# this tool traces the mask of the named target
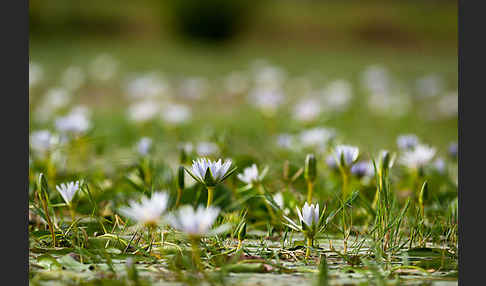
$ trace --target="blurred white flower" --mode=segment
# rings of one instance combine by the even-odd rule
[[[437,109],[442,117],[448,118],[457,116],[458,112],[458,95],[457,91],[453,91],[448,93],[440,98],[437,104]]]
[[[171,124],[179,124],[183,123],[187,121],[191,118],[191,110],[188,106],[180,104],[167,104],[167,105],[163,107],[163,110],[161,115],[163,120]]]
[[[133,104],[129,106],[128,111],[128,115],[130,119],[136,122],[144,122],[152,119],[159,113],[160,109],[160,107],[158,103],[154,101],[150,100],[143,100],[145,101],[138,102]]]
[[[130,201],[129,206],[120,208],[119,210],[121,214],[134,220],[141,224],[150,225],[156,225],[162,215],[166,209],[168,204],[168,194],[165,192],[154,192],[150,198],[144,197],[142,198],[140,203],[134,201]]]
[[[239,72],[231,72],[224,80],[224,84],[225,90],[226,90],[231,94],[241,94],[245,92],[248,88],[248,80],[246,76],[243,73]]]
[[[207,79],[199,77],[191,77],[184,79],[180,87],[180,94],[182,97],[190,99],[195,100],[199,99],[203,97],[207,91],[209,87],[209,83]]]
[[[253,184],[261,182],[265,176],[268,170],[268,168],[264,168],[261,173],[259,171],[256,165],[257,164],[252,164],[251,166],[244,169],[242,173],[238,174],[237,177],[239,179],[243,182],[247,184]]]
[[[446,171],[446,163],[444,159],[440,157],[433,162],[433,166],[435,170],[441,174],[444,174]]]
[[[374,175],[374,168],[372,162],[368,161],[362,161],[354,164],[351,168],[351,173],[357,177],[360,178],[366,177],[370,177]]]
[[[415,148],[419,143],[419,138],[414,134],[404,134],[397,137],[397,144],[400,150],[410,150]]]
[[[48,151],[55,145],[58,143],[58,138],[52,134],[49,130],[39,130],[31,133],[30,138],[30,145],[32,149],[42,154]]]
[[[295,107],[294,108],[293,115],[295,119],[302,122],[306,122],[315,121],[318,117],[322,111],[321,106],[321,102],[316,98],[305,98],[296,103]]]
[[[302,131],[299,135],[300,144],[304,147],[325,147],[328,143],[335,135],[335,134],[334,130],[330,129],[323,128],[317,127],[318,128],[314,128]]]
[[[84,72],[80,67],[76,66],[69,66],[63,73],[61,77],[61,82],[63,86],[67,89],[71,91],[74,91],[80,88],[85,82],[86,77]]]
[[[280,106],[284,100],[284,96],[281,90],[277,89],[262,88],[258,88],[251,91],[248,96],[249,102],[257,108],[263,113],[268,116],[274,116]]]
[[[410,96],[406,93],[395,92],[397,93],[374,93],[369,96],[368,101],[368,106],[370,110],[374,113],[378,115],[393,117],[397,118],[406,115],[409,111],[412,105]]]
[[[418,168],[422,167],[430,161],[434,156],[436,152],[436,149],[425,145],[419,144],[412,150],[405,151],[402,155],[401,159],[401,163],[410,168]]]
[[[128,82],[126,89],[129,96],[133,98],[145,98],[146,100],[151,99],[158,97],[167,95],[169,88],[169,86],[165,79],[157,72],[153,72],[145,74],[136,76]]]
[[[295,145],[295,141],[294,137],[290,134],[284,133],[277,135],[277,139],[276,142],[279,147],[287,149],[292,149]]]
[[[200,156],[208,156],[213,155],[219,152],[219,148],[217,144],[210,142],[206,142],[202,141],[204,142],[199,142],[196,147],[196,153]]]
[[[152,139],[148,137],[142,137],[138,142],[136,146],[136,149],[139,154],[143,156],[149,155],[148,154],[152,145]]]
[[[358,157],[359,153],[359,148],[354,146],[346,145],[339,145],[335,147],[334,151],[334,155],[340,164],[341,160],[343,160],[343,163],[347,166],[349,166],[355,162]]]
[[[56,129],[61,132],[82,133],[86,131],[91,127],[91,123],[88,117],[90,112],[84,107],[75,108],[67,115],[56,119],[55,122]]]
[[[328,111],[342,112],[347,109],[352,98],[352,90],[351,85],[348,81],[344,80],[337,80],[330,83],[325,90],[324,105],[323,103],[324,108]]]
[[[416,87],[418,92],[420,96],[425,96],[430,97],[439,95],[442,91],[444,87],[444,83],[442,78],[439,75],[435,74],[431,74],[418,79],[417,79],[416,83]]]
[[[167,219],[171,226],[189,235],[196,236],[202,236],[207,235],[215,221],[218,216],[219,212],[219,208],[214,207],[210,207],[206,208],[202,206],[199,206],[196,211],[192,206],[185,205],[180,207],[175,213],[172,213],[167,216]]]
[[[74,196],[79,189],[80,185],[79,181],[71,181],[73,182],[63,183],[59,185],[56,185],[56,189],[61,195],[63,199],[66,203],[67,205],[71,205],[72,200]]]
[[[44,72],[42,67],[38,64],[32,62],[30,63],[29,64],[29,88],[33,87],[39,83],[40,82],[41,82],[44,76]]]
[[[118,69],[119,63],[114,57],[109,54],[99,54],[93,61],[90,66],[90,72],[93,78],[97,80],[106,81],[113,79],[116,75]]]
[[[377,65],[373,65],[366,68],[362,75],[361,82],[365,89],[372,94],[376,93],[381,94],[388,92],[390,85],[390,81],[388,71],[383,67]]]
[[[48,120],[55,112],[57,110],[66,106],[70,103],[72,95],[67,89],[63,88],[52,88],[47,91],[41,102],[39,106],[35,111],[36,113],[35,115],[37,120],[44,122]]]
[[[214,186],[220,183],[226,179],[235,169],[231,170],[230,169],[232,162],[230,159],[224,161],[223,163],[221,159],[217,161],[213,161],[209,159],[205,158],[200,158],[193,161],[191,170],[186,169],[193,178],[197,181],[205,185],[210,186]],[[206,173],[209,172],[209,174]]]
[[[255,81],[256,85],[260,88],[277,89],[281,87],[284,81],[286,76],[284,70],[280,68],[275,66],[271,66],[264,63],[261,65],[256,67],[254,71],[255,75]]]

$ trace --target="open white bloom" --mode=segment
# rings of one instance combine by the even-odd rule
[[[238,174],[237,177],[243,182],[248,184],[252,184],[257,183],[262,181],[265,176],[267,172],[268,168],[265,168],[260,174],[256,165],[257,164],[252,164],[252,166],[248,167],[243,170],[243,173]]]
[[[196,153],[200,156],[207,156],[215,154],[219,152],[219,148],[218,145],[212,142],[208,142],[202,141],[204,142],[199,142],[196,147]]]
[[[180,104],[168,104],[163,108],[162,115],[162,119],[166,122],[173,124],[178,124],[183,123],[187,121],[191,118],[191,110],[188,106]]]
[[[197,181],[209,187],[214,186],[223,181],[237,169],[235,168],[231,170],[230,169],[232,162],[231,160],[227,160],[223,163],[221,159],[217,161],[212,161],[206,158],[200,158],[194,161],[193,162],[191,170],[186,169],[191,176]]]
[[[416,135],[412,134],[404,134],[397,137],[397,144],[400,149],[405,150],[410,150],[415,148],[419,143],[419,139]]]
[[[330,140],[335,136],[335,134],[334,130],[323,128],[321,128],[317,127],[319,128],[314,128],[302,131],[299,135],[300,142],[303,147],[325,147],[329,141]]]
[[[123,207],[119,209],[120,213],[127,217],[131,218],[139,223],[147,225],[155,225],[158,221],[163,213],[166,209],[168,204],[168,196],[166,192],[156,192],[152,194],[151,198],[143,197],[140,203],[133,201],[129,202],[129,207]]]
[[[309,205],[307,202],[303,205],[302,211],[298,208],[297,207],[297,211],[301,224],[305,223],[308,227],[312,227],[313,225],[317,225],[319,221],[319,204],[314,205],[314,204]]]
[[[149,152],[152,145],[152,139],[148,137],[142,137],[138,142],[136,146],[136,149],[139,154],[143,156],[146,156]]]
[[[190,235],[197,236],[202,236],[208,233],[219,214],[219,208],[214,207],[210,207],[206,208],[202,206],[199,206],[196,211],[192,206],[186,205],[181,207],[174,213],[168,214],[167,219],[171,226],[177,229]]]
[[[73,182],[63,183],[61,184],[56,186],[56,190],[60,193],[66,204],[70,205],[73,198],[76,193],[79,189],[80,183],[79,185],[79,181],[71,181]]]
[[[334,151],[334,155],[337,160],[338,160],[339,164],[341,164],[341,160],[343,160],[343,163],[347,166],[348,166],[355,162],[358,157],[359,153],[359,151],[358,147],[347,145],[337,145]]]
[[[321,107],[321,102],[316,98],[307,98],[297,102],[297,103],[294,108],[293,115],[296,120],[303,122],[308,122],[316,120],[320,114],[322,110]]]
[[[91,127],[91,123],[88,117],[89,113],[87,109],[82,107],[74,108],[68,115],[56,119],[55,122],[56,129],[62,132],[82,133],[86,131]]]
[[[436,152],[436,149],[426,145],[418,144],[414,150],[409,150],[403,153],[401,159],[402,164],[403,164],[410,168],[419,168],[423,166],[429,162],[434,156]]]

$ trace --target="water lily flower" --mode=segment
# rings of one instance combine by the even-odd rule
[[[121,214],[134,220],[142,224],[152,226],[156,225],[162,215],[166,209],[168,204],[168,194],[165,192],[156,192],[152,194],[151,198],[143,197],[140,203],[134,201],[130,201],[129,207],[123,207],[119,210]]]
[[[160,108],[159,103],[153,100],[147,99],[140,102],[135,103],[129,106],[128,111],[128,115],[130,119],[136,122],[145,122],[152,119],[160,110]]]
[[[411,150],[415,148],[419,143],[419,139],[416,135],[412,134],[405,134],[397,137],[397,143],[398,147],[402,150]]]
[[[136,146],[136,149],[139,154],[143,156],[149,155],[148,154],[152,145],[152,139],[148,137],[142,137],[138,142]]]
[[[325,128],[317,127],[319,128],[314,128],[302,131],[299,135],[300,142],[303,147],[325,147],[330,140],[335,136],[335,134],[334,130]]]
[[[401,159],[401,163],[410,168],[421,168],[431,160],[434,156],[436,152],[436,149],[426,145],[418,144],[414,150],[409,150],[403,153]]]
[[[327,111],[342,112],[347,109],[352,98],[352,92],[351,85],[348,81],[344,80],[335,80],[328,85],[324,91],[324,102],[323,106]]]
[[[360,178],[366,177],[370,177],[374,175],[374,168],[371,162],[367,161],[362,161],[354,164],[351,168],[351,173],[357,177]]]
[[[84,107],[77,107],[72,110],[69,114],[63,117],[56,119],[55,123],[56,129],[62,132],[82,133],[86,131],[91,127],[91,123],[88,117],[88,110]]]
[[[220,210],[216,207],[212,207],[204,208],[203,206],[199,206],[195,211],[192,206],[186,205],[181,207],[174,213],[172,213],[167,216],[167,220],[171,226],[191,236],[203,236],[208,234],[213,224],[218,216]]]
[[[228,159],[223,163],[221,159],[217,161],[212,161],[206,158],[200,158],[194,161],[193,159],[192,169],[190,170],[186,168],[186,170],[195,180],[208,187],[213,187],[220,183],[230,176],[237,168],[230,169],[232,161]]]
[[[56,189],[61,195],[66,204],[70,206],[72,201],[72,200],[79,189],[80,185],[79,181],[71,181],[73,182],[63,183],[61,184],[56,186]]]
[[[321,107],[321,102],[316,98],[307,98],[300,101],[295,105],[293,115],[296,120],[303,122],[310,122],[316,120],[320,114],[322,110]]]
[[[243,170],[243,173],[238,174],[237,177],[239,179],[243,182],[249,185],[252,184],[257,184],[261,182],[267,173],[268,171],[268,167],[266,167],[261,171],[263,172],[259,172],[257,167],[256,164],[251,165],[253,166],[248,167]]]
[[[340,165],[349,166],[355,162],[358,157],[359,153],[359,149],[357,147],[348,145],[337,145],[334,151],[334,155]]]
[[[309,227],[313,227],[312,226],[317,224],[319,220],[319,204],[314,205],[314,204],[309,205],[306,201],[303,208],[302,209],[302,213],[297,207],[297,211],[301,224],[305,224]]]

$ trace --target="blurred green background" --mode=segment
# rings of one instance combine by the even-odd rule
[[[233,71],[245,69],[255,60],[263,59],[284,69],[291,78],[317,72],[329,78],[344,78],[354,82],[366,67],[377,64],[384,66],[393,74],[409,82],[432,73],[439,73],[446,83],[447,90],[457,90],[457,1],[436,0],[388,1],[361,0],[321,1],[271,0],[260,1],[188,0],[159,1],[151,0],[106,0],[100,1],[30,0],[30,59],[41,64],[52,77],[50,83],[55,84],[55,79],[68,65],[84,66],[99,54],[107,53],[120,61],[120,69],[127,72],[162,71],[165,75],[195,76],[216,79]],[[431,144],[440,144],[444,150],[448,141],[457,140],[457,118],[435,121],[425,120],[427,111],[417,107],[408,115],[399,119],[384,119],[367,114],[357,106],[342,116],[326,121],[327,125],[338,128],[341,134],[351,142],[373,149],[394,145],[396,136],[402,133],[415,133]],[[121,95],[114,89],[92,86],[75,100],[105,111],[105,116],[112,117]],[[94,93],[104,93],[103,97],[88,96]],[[229,125],[233,124],[223,120],[218,124]],[[217,115],[213,125],[218,126]],[[256,128],[256,123],[247,128]],[[38,91],[40,97],[44,92]]]

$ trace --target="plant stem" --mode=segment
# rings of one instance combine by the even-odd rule
[[[200,259],[199,244],[199,239],[196,237],[191,237],[192,256],[194,264],[198,270],[202,270],[202,267]]]
[[[312,247],[312,239],[309,237],[307,237],[307,247],[306,252],[305,259],[308,259],[310,255],[310,247]]]
[[[175,207],[177,208],[179,206],[182,194],[182,189],[178,188],[177,189],[177,197]]]
[[[236,248],[237,252],[240,248],[241,250],[242,244],[242,240],[239,240],[238,243],[237,250]]]
[[[268,212],[269,212],[270,216],[273,221],[276,221],[276,218],[272,208],[271,207],[265,199],[264,197],[263,200]],[[265,192],[262,184],[259,184],[258,187],[258,189],[261,195],[264,196]]]
[[[53,225],[51,220],[50,217],[47,205],[47,198],[46,196],[45,201],[42,197],[42,195],[40,191],[39,194],[39,198],[41,201],[46,217],[49,229],[50,230],[53,242],[53,247],[56,247],[56,238]]]
[[[308,180],[310,181],[307,181],[307,187],[308,191],[307,196],[307,200],[308,204],[311,204],[312,202],[313,186],[314,185],[312,181]]]
[[[209,208],[211,206],[213,198],[214,187],[207,187],[208,195],[207,204],[207,208]]]

